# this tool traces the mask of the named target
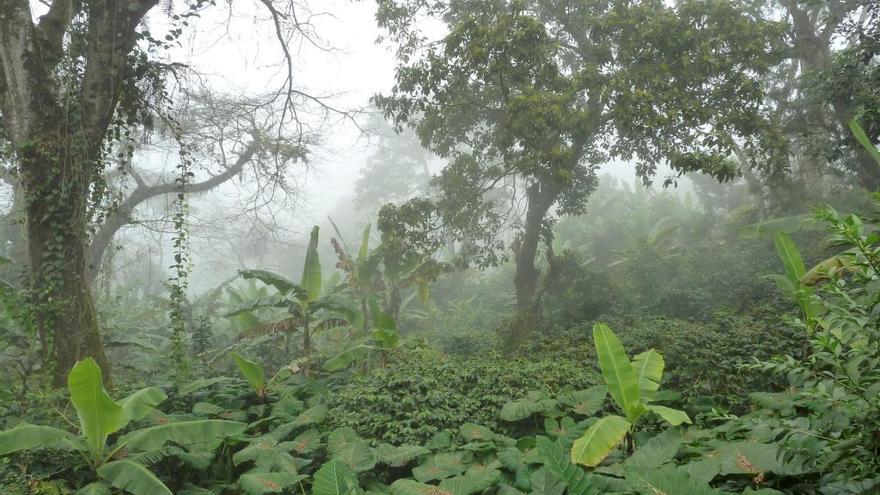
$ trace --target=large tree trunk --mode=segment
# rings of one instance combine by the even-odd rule
[[[111,0],[81,4],[66,0],[52,0],[47,13],[35,25],[28,0],[0,0],[0,110],[5,131],[19,165],[25,202],[31,289],[37,330],[46,351],[55,361],[54,383],[58,386],[65,384],[68,371],[77,360],[91,356],[104,368],[106,380],[110,376],[102,346],[87,276],[87,227],[90,195],[101,166],[105,138],[120,97],[122,84],[130,74],[127,57],[134,46],[137,25],[158,0]],[[61,84],[58,74],[67,70],[58,66],[64,58],[70,24],[76,15],[86,15],[88,26],[84,41],[83,72],[78,80]]]
[[[77,360],[92,356],[104,370],[109,370],[100,335],[86,267],[88,248],[87,219],[89,192],[95,162],[77,156],[70,151],[71,143],[64,141],[62,129],[51,129],[50,125],[45,125],[40,145],[21,153],[22,185],[26,203],[27,219],[26,225],[31,278],[30,283],[37,327],[45,352],[51,356],[55,366],[53,385],[64,386],[68,372]]]
[[[510,350],[516,350],[524,344],[528,336],[539,323],[538,307],[540,302],[538,288],[540,272],[535,263],[545,218],[561,189],[561,185],[551,180],[546,183],[536,182],[527,187],[527,206],[525,222],[521,233],[514,247],[515,274],[514,283],[516,293],[518,314],[515,320],[510,326],[506,347]]]

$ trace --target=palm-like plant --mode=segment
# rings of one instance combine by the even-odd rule
[[[135,495],[172,495],[168,487],[151,472],[146,466],[167,456],[168,452],[162,447],[170,441],[179,445],[214,449],[222,438],[242,433],[247,426],[243,423],[221,420],[200,420],[165,423],[132,431],[118,438],[113,446],[107,446],[108,439],[134,421],[142,419],[167,397],[162,390],[154,387],[142,389],[118,402],[112,399],[103,387],[102,372],[95,361],[90,358],[76,363],[67,377],[71,400],[79,418],[80,435],[54,427],[24,424],[0,433],[0,456],[26,450],[62,449],[79,452],[94,473],[96,480],[79,490],[76,494],[91,494],[110,495],[112,486]]]
[[[642,417],[649,412],[654,413],[673,426],[692,422],[685,412],[652,403],[662,379],[664,364],[662,356],[656,351],[652,349],[635,356],[630,362],[620,341],[607,325],[600,323],[593,327],[594,341],[601,370],[608,391],[624,416],[614,415],[604,416],[590,426],[581,438],[575,441],[571,451],[572,462],[589,466],[597,466],[624,438],[631,440],[630,433]],[[629,451],[633,445],[628,442]]]
[[[312,329],[320,325],[332,325],[344,322],[358,327],[364,317],[342,293],[343,287],[337,286],[322,294],[323,287],[321,265],[317,249],[319,233],[319,229],[316,225],[312,230],[304,264],[301,281],[298,285],[279,274],[264,270],[243,270],[238,273],[245,279],[255,279],[275,289],[275,293],[245,302],[226,316],[239,317],[246,314],[252,315],[261,308],[285,308],[290,316],[281,320],[265,324],[258,324],[243,331],[240,337],[252,337],[260,335],[283,333],[289,336],[298,330],[302,331],[302,369],[304,376],[310,376],[310,362],[312,351]]]

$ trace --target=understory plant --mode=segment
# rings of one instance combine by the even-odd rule
[[[222,438],[241,434],[247,425],[235,421],[217,420],[198,420],[162,423],[130,431],[108,446],[108,439],[121,431],[131,423],[141,420],[167,397],[162,390],[154,387],[142,389],[117,402],[104,389],[101,370],[95,361],[90,358],[76,363],[68,375],[68,387],[71,401],[77,413],[79,434],[53,427],[24,424],[0,433],[0,457],[26,450],[65,450],[77,452],[93,474],[94,480],[77,491],[77,495],[110,495],[111,486],[135,495],[172,495],[171,491],[148,467],[173,453],[164,446],[170,443],[202,451],[214,451],[219,445]]]

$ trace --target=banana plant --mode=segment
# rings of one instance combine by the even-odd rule
[[[78,452],[93,471],[95,481],[77,491],[77,495],[94,494],[110,494],[113,487],[135,495],[173,495],[170,489],[148,469],[147,465],[156,462],[169,454],[161,448],[170,441],[183,446],[201,446],[217,444],[221,438],[241,434],[247,426],[243,423],[221,420],[201,420],[167,423],[132,431],[118,438],[115,444],[108,446],[108,438],[122,430],[132,422],[143,419],[167,397],[162,390],[154,387],[142,389],[119,401],[113,400],[104,388],[101,369],[92,358],[76,362],[68,376],[68,387],[72,403],[78,415],[80,435],[54,427],[24,424],[0,433],[0,456],[27,450],[70,450]]]
[[[359,361],[367,363],[371,354],[379,354],[381,366],[386,366],[391,356],[398,350],[405,345],[397,332],[395,320],[388,314],[381,311],[378,302],[374,299],[369,300],[371,319],[373,326],[370,341],[358,343],[349,347],[324,363],[324,370],[331,372],[342,370]],[[366,364],[362,369],[366,372]]]
[[[802,312],[808,331],[812,331],[817,323],[821,310],[821,306],[814,296],[814,289],[810,286],[814,278],[818,279],[817,272],[819,268],[807,271],[800,253],[788,234],[779,231],[774,238],[774,242],[777,254],[783,264],[785,275],[773,274],[768,276],[786,296],[798,305]],[[835,256],[830,260],[838,260],[840,256]],[[828,263],[821,263],[820,267]]]
[[[589,466],[595,466],[605,459],[618,444],[626,438],[629,454],[632,450],[632,438],[631,433],[641,418],[648,413],[655,414],[671,425],[676,426],[686,423],[691,424],[689,416],[683,411],[663,406],[652,404],[661,383],[665,363],[661,354],[652,349],[639,354],[630,361],[620,341],[607,325],[599,323],[593,326],[593,336],[599,363],[607,389],[623,416],[615,415],[604,416],[591,425],[580,439],[576,440],[571,450],[571,459],[573,463]]]
[[[266,399],[269,393],[274,389],[276,385],[292,375],[299,372],[299,367],[294,363],[280,369],[267,381],[263,367],[256,362],[243,357],[235,352],[231,352],[234,361],[241,374],[251,386],[257,396],[261,401]]]
[[[322,273],[318,250],[319,227],[315,226],[312,230],[303,268],[301,281],[298,285],[281,275],[267,270],[243,270],[238,273],[246,280],[255,279],[275,289],[276,293],[250,301],[225,316],[234,317],[268,307],[286,308],[290,316],[280,321],[255,326],[245,330],[240,337],[250,337],[262,334],[285,333],[287,345],[292,334],[298,330],[302,330],[302,371],[304,376],[310,376],[310,363],[312,351],[312,330],[316,325],[339,322],[340,318],[345,322],[354,326],[360,325],[362,315],[340,291],[332,290],[322,295]]]

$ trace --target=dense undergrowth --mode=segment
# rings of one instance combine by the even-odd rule
[[[444,313],[402,305],[395,319],[366,291],[345,292],[332,283],[303,292],[278,290],[287,281],[268,272],[250,271],[247,276],[261,280],[208,294],[191,308],[225,307],[220,317],[193,318],[193,325],[213,339],[192,361],[192,373],[181,381],[169,360],[151,358],[170,343],[156,314],[119,311],[109,343],[124,381],[109,394],[103,389],[100,368],[85,360],[70,374],[69,393],[36,387],[32,377],[3,392],[0,475],[3,494],[257,494],[270,493],[355,494],[651,494],[872,494],[880,490],[880,338],[876,317],[880,241],[865,219],[826,208],[819,211],[835,255],[805,248],[803,256],[784,229],[771,232],[783,268],[768,279],[759,267],[728,285],[692,278],[693,288],[720,300],[724,291],[739,294],[731,305],[690,301],[706,307],[683,318],[680,306],[639,305],[647,296],[675,300],[681,285],[648,284],[630,299],[631,311],[611,303],[596,313],[575,313],[595,303],[594,296],[565,303],[571,313],[559,314],[558,299],[548,298],[546,322],[517,356],[504,354],[499,332],[475,332],[472,325],[503,327],[504,321],[485,298],[469,297],[467,290],[490,295],[493,278],[456,282],[458,308]],[[305,313],[313,315],[311,357],[284,327]],[[353,286],[369,266],[369,252],[342,268]],[[123,333],[134,317],[158,330],[134,336]],[[347,301],[362,295],[370,320],[358,320]],[[697,258],[708,245],[695,244],[680,251],[684,259]],[[449,298],[440,281],[432,296],[439,305]],[[560,281],[558,297],[579,289],[580,281],[569,287]],[[612,280],[625,263],[610,266],[605,280]],[[815,234],[801,233],[797,243],[815,242]],[[402,281],[385,280],[383,288],[402,288]],[[227,320],[227,334],[209,327]],[[607,291],[635,290],[612,282]],[[575,263],[575,268],[594,270],[595,264]],[[25,366],[29,357],[22,352],[16,365]]]

